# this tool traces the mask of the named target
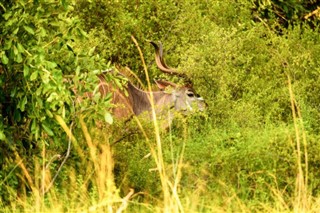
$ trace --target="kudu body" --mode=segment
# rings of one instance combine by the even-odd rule
[[[113,113],[116,118],[127,118],[133,115],[139,115],[144,112],[148,112],[151,116],[152,105],[151,98],[153,98],[154,109],[155,109],[157,115],[166,114],[167,111],[173,109],[176,111],[182,111],[186,112],[191,111],[195,108],[202,110],[205,108],[205,103],[203,99],[195,93],[189,81],[188,85],[184,86],[179,86],[173,83],[161,80],[155,81],[160,91],[143,91],[128,81],[125,87],[126,92],[122,91],[115,86],[105,80],[104,75],[99,74],[100,85],[99,89],[102,96],[112,92],[112,102],[115,106],[113,110]],[[155,42],[150,42],[154,47],[156,52],[155,57],[158,68],[163,72],[172,75],[177,75],[184,78],[188,78],[184,74],[175,72],[165,64],[163,57],[163,53],[161,42],[158,46]],[[170,89],[166,88],[170,87]]]

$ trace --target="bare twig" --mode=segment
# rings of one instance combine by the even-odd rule
[[[52,186],[54,182],[58,176],[62,168],[66,161],[69,156],[71,148],[72,136],[71,138],[72,132],[71,134],[73,123],[70,126],[70,132],[69,136],[68,147],[67,152],[64,158],[55,175],[52,180],[49,184],[47,188],[44,192],[44,194],[48,192]],[[47,168],[49,165],[46,166],[46,167]],[[51,162],[50,160],[49,164]]]
[[[127,208],[129,200],[132,196],[134,194],[134,190],[131,188],[128,194],[122,199],[122,203],[118,210],[117,209],[116,213],[120,213],[122,212]]]

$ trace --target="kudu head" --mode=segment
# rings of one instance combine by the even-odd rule
[[[146,112],[150,114],[153,107],[155,107],[157,114],[163,115],[166,110],[171,109],[185,113],[196,110],[200,110],[201,111],[205,109],[206,105],[204,101],[193,89],[191,80],[185,74],[174,71],[174,70],[165,64],[163,57],[163,51],[161,43],[158,44],[151,42],[155,49],[155,58],[158,68],[163,72],[170,75],[174,75],[184,79],[186,83],[184,86],[179,86],[171,82],[161,80],[157,80],[156,83],[159,89],[158,91],[145,91],[135,86],[129,79],[124,87],[125,92],[112,83],[106,81],[105,76],[103,73],[98,76],[100,81],[99,88],[100,93],[104,96],[110,92],[112,95],[112,102],[114,105],[113,112],[115,117],[120,118],[127,118],[134,114],[138,116],[142,113]],[[153,101],[151,101],[150,97],[153,97]],[[152,106],[153,102],[154,106]]]
[[[150,43],[154,46],[155,50],[155,58],[157,66],[162,72],[170,75],[174,75],[184,79],[186,85],[180,86],[171,82],[161,80],[157,80],[156,83],[159,89],[165,93],[171,94],[175,110],[179,111],[188,112],[192,111],[196,109],[202,111],[206,108],[206,104],[203,98],[198,95],[194,90],[192,86],[192,82],[190,78],[186,74],[177,72],[166,64],[163,57],[163,48],[161,42],[159,42],[159,45],[151,41]]]

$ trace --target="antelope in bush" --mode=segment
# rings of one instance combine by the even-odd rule
[[[154,106],[157,115],[165,114],[168,110],[175,109],[173,110],[186,113],[192,111],[196,108],[199,110],[204,110],[205,106],[204,99],[196,94],[192,87],[191,81],[186,75],[175,71],[166,65],[163,58],[163,51],[161,43],[158,44],[151,42],[155,49],[155,59],[158,68],[163,72],[170,75],[175,75],[188,80],[188,84],[184,86],[179,86],[171,82],[160,80],[155,81],[160,91],[152,91],[152,92],[141,90],[129,81],[127,83],[125,88],[126,92],[120,90],[116,87],[106,81],[103,74],[99,74],[100,85],[99,89],[101,94],[105,95],[111,92],[112,94],[112,102],[115,106],[113,113],[115,118],[128,118],[132,115],[138,115],[144,112],[150,113],[152,111],[151,96],[153,99]],[[170,89],[166,88],[170,87]]]

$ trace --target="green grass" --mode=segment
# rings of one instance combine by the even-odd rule
[[[319,212],[319,198],[310,194],[310,186],[299,187],[298,181],[305,180],[306,173],[300,176],[294,135],[296,130],[293,126],[282,125],[280,126],[270,126],[259,129],[235,129],[227,131],[222,129],[209,128],[194,132],[189,128],[182,131],[187,135],[180,135],[180,131],[175,130],[161,137],[163,156],[163,171],[159,174],[159,166],[152,155],[148,155],[153,138],[146,139],[137,135],[133,140],[123,141],[110,148],[108,138],[102,132],[93,134],[83,128],[88,150],[82,150],[87,157],[79,162],[81,170],[75,165],[66,164],[51,188],[47,189],[49,183],[56,171],[45,169],[39,163],[41,159],[35,160],[35,172],[31,173],[24,166],[23,162],[18,165],[23,171],[23,178],[29,190],[16,197],[12,188],[12,199],[9,205],[2,203],[1,210],[5,212],[20,211],[49,212],[120,212],[125,209],[129,212],[302,212]],[[312,184],[311,175],[308,182]],[[165,193],[163,187],[167,187]],[[303,166],[302,172],[306,171]],[[165,183],[161,184],[164,179]]]
[[[250,125],[246,122],[231,122],[227,125],[215,125],[214,119],[205,113],[186,116],[178,116],[168,130],[162,130],[156,125],[160,122],[147,122],[138,118],[132,120],[132,124],[115,124],[111,126],[92,127],[87,125],[83,117],[79,117],[80,132],[73,132],[71,127],[67,126],[62,117],[56,116],[56,119],[67,135],[68,152],[60,156],[43,146],[41,154],[33,159],[25,159],[15,153],[15,166],[11,172],[18,173],[17,189],[6,183],[11,177],[5,177],[2,186],[10,197],[6,201],[1,199],[0,208],[3,212],[19,211],[24,212],[189,212],[319,212],[320,202],[318,191],[318,158],[319,136],[305,127],[300,108],[296,106],[296,100],[289,80],[288,88],[291,104],[292,122],[262,123],[258,120],[250,119]],[[124,138],[121,128],[137,133]]]

